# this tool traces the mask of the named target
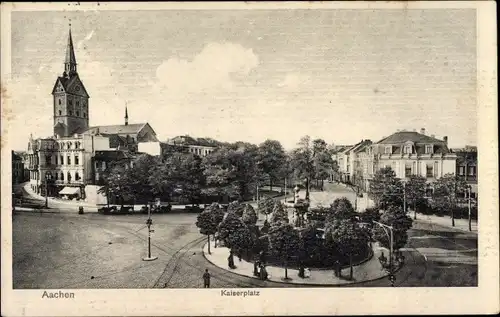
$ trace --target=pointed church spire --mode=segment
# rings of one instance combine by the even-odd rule
[[[71,30],[71,23],[69,23],[69,33],[65,59],[65,73],[70,76],[77,73],[77,66],[73,43],[72,39]]]
[[[127,107],[126,105],[125,112],[125,125],[128,125],[128,112]]]

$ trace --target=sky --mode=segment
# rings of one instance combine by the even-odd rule
[[[52,89],[57,77],[62,74],[70,20],[79,74],[90,96],[90,125],[123,124],[124,110],[128,106],[129,123],[149,122],[161,141],[184,133],[196,137],[210,137],[223,141],[246,141],[258,144],[267,139],[277,139],[288,149],[294,147],[302,136],[307,135],[336,144],[353,144],[363,139],[379,140],[401,129],[423,129],[439,138],[447,136],[451,147],[477,144],[476,16],[474,10],[459,9],[387,10],[316,9],[312,10],[236,10],[82,11],[12,12],[12,118],[9,135],[13,150],[26,150],[30,132],[37,138],[52,135]]]

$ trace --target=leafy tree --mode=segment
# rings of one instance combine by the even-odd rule
[[[231,160],[232,150],[226,147],[223,147],[204,157],[202,163],[203,174],[206,181],[204,188],[202,189],[202,193],[208,196],[218,197],[219,202],[224,196],[230,199],[239,198],[239,185],[237,181],[237,168]]]
[[[261,213],[265,214],[266,220],[268,219],[268,215],[272,213],[274,208],[274,201],[270,197],[266,197],[258,202],[258,211]]]
[[[331,236],[328,239],[330,246],[334,248],[334,250],[349,258],[350,272],[350,279],[353,279],[353,263],[352,259],[354,255],[359,254],[368,248],[369,235],[366,229],[360,226],[354,221],[347,219],[343,219],[329,224],[328,229],[324,233]]]
[[[218,231],[219,235],[219,239],[221,239],[226,245],[230,244],[229,237],[231,233],[245,226],[244,224],[238,216],[234,213],[227,213],[225,217],[219,225]]]
[[[268,139],[259,145],[258,152],[258,162],[259,166],[263,172],[269,176],[270,184],[270,190],[272,191],[273,183],[277,182],[283,175],[283,168],[287,158],[283,147],[279,141],[273,140]]]
[[[257,215],[253,207],[249,204],[245,204],[243,213],[242,217],[242,221],[248,226],[252,226],[256,224],[257,220]]]
[[[219,207],[219,204],[215,203],[210,204],[205,210],[206,211],[210,213],[212,217],[214,222],[217,226],[223,221],[225,213],[224,214],[224,210]]]
[[[280,259],[284,262],[285,270],[285,279],[288,279],[288,263],[291,258],[291,256],[295,255],[299,252],[300,244],[300,240],[298,231],[290,224],[284,223],[279,223],[276,225],[271,227],[269,234],[269,246],[273,252]]]
[[[211,254],[210,247],[210,235],[214,235],[217,231],[217,225],[211,212],[206,211],[202,211],[197,217],[196,226],[200,229],[200,233],[206,235],[207,235],[208,249],[208,253]]]
[[[414,219],[416,219],[417,206],[425,202],[426,186],[426,179],[419,175],[411,175],[409,179],[404,188],[405,192],[406,198],[407,203],[413,205],[414,213]]]
[[[412,220],[409,216],[404,213],[403,209],[399,206],[389,206],[387,210],[381,215],[379,222],[388,226],[392,226],[393,230],[393,250],[397,250],[405,246],[407,242],[408,238],[407,232],[412,226]],[[374,226],[372,230],[373,230],[373,236],[375,240],[380,242],[383,247],[390,248],[390,230],[385,231],[384,229],[379,226]]]
[[[312,263],[319,263],[325,259],[322,259],[322,254],[321,250],[323,249],[322,240],[318,235],[318,228],[316,224],[308,224],[300,233],[300,247],[299,258],[301,263],[305,262]]]
[[[351,219],[355,213],[354,209],[349,199],[342,197],[343,198],[338,198],[334,200],[334,201],[331,205],[326,217],[326,221],[327,223],[339,220],[347,219]]]
[[[309,136],[304,136],[298,143],[299,147],[293,150],[291,154],[291,164],[297,178],[301,179],[305,179],[306,194],[305,199],[309,201],[310,180],[315,176],[314,159],[314,154],[313,145],[311,144],[311,140]]]
[[[271,217],[271,221],[270,219],[271,224],[282,223],[280,222],[289,223],[288,214],[284,207],[280,202],[276,202]]]
[[[434,184],[433,202],[434,208],[444,212],[451,210],[452,226],[455,226],[455,221],[454,212],[460,199],[458,196],[464,194],[467,188],[467,184],[464,179],[453,174],[447,174],[437,180]]]
[[[254,247],[254,237],[251,231],[247,226],[244,225],[239,227],[234,231],[230,233],[226,239],[226,246],[232,250],[236,250],[239,252],[247,252]]]
[[[376,208],[368,208],[363,212],[359,213],[359,220],[362,222],[367,224],[370,229],[374,227],[373,221],[379,221],[381,216],[380,213],[379,209],[375,207]]]
[[[233,213],[239,217],[242,217],[244,211],[245,205],[237,201],[230,202],[227,209],[228,213]]]
[[[154,196],[150,180],[153,174],[154,169],[160,162],[158,158],[147,154],[142,154],[136,158],[133,163],[133,167],[126,170],[128,185],[133,196],[133,200],[152,201]]]
[[[313,154],[312,155],[313,162],[314,176],[317,182],[321,180],[321,191],[324,187],[324,179],[329,178],[333,165],[333,160],[331,154],[325,141],[321,139],[315,139],[312,143]]]
[[[109,205],[109,196],[111,195],[120,199],[120,203],[123,207],[124,201],[130,201],[135,199],[135,193],[132,186],[131,186],[129,169],[126,169],[124,165],[114,165],[103,177],[103,181],[104,185],[100,188],[99,192],[104,193],[108,196],[108,207]]]
[[[395,172],[389,167],[385,167],[376,172],[372,180],[369,185],[369,197],[374,200],[375,204],[380,208],[384,209],[391,205],[399,206],[403,206],[403,188],[402,184],[400,180],[396,178]]]

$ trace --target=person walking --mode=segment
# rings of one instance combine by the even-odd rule
[[[206,269],[204,274],[203,275],[204,284],[204,288],[210,288],[210,278],[211,276],[209,272],[208,273],[208,269]]]

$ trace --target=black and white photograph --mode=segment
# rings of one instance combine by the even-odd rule
[[[176,311],[165,308],[155,314],[178,315],[197,313],[186,306],[199,304],[204,314],[248,314],[231,310],[231,305],[263,305],[251,314],[298,314],[294,306],[318,313],[316,305],[331,302],[327,297],[348,296],[351,307],[335,308],[335,301],[321,312],[331,314],[360,314],[361,290],[371,296],[363,313],[438,313],[432,306],[463,305],[469,308],[449,308],[452,312],[498,312],[498,157],[496,91],[496,57],[495,14],[486,15],[495,5],[487,2],[422,5],[407,2],[313,3],[200,3],[141,5],[137,3],[48,3],[31,8],[20,3],[2,5],[2,26],[2,77],[2,248],[8,244],[9,252],[2,251],[2,289],[18,294],[7,316],[37,314],[35,306],[21,300],[23,292],[62,315],[63,306],[71,306],[83,293],[113,297],[115,306],[131,305],[154,290],[156,305],[177,300]],[[409,292],[420,292],[417,308],[402,311],[412,299]],[[385,307],[375,299],[387,293],[399,297]],[[278,297],[285,310],[263,307]],[[483,307],[479,305],[481,293],[488,287]]]

